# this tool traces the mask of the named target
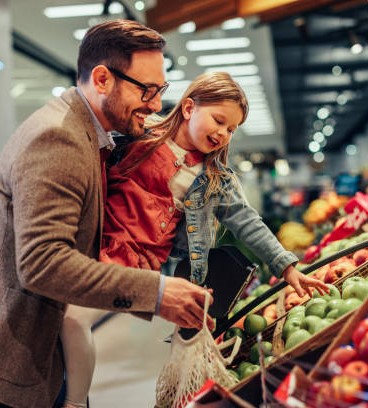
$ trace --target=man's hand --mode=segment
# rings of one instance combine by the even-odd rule
[[[167,277],[165,279],[165,286],[160,308],[159,316],[184,328],[192,328],[201,329],[203,325],[205,294],[209,290],[193,284],[186,280],[181,278]],[[214,326],[214,320],[209,316],[207,316],[207,324],[210,330],[213,330]],[[211,295],[211,303],[214,301]]]
[[[311,298],[313,292],[311,288],[316,289],[322,295],[325,293],[329,293],[329,288],[325,283],[320,280],[306,276],[291,265],[287,267],[283,273],[283,277],[295,290],[300,297],[304,297],[306,291]]]

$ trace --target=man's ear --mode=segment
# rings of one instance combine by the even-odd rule
[[[91,80],[93,84],[93,85],[99,94],[104,94],[109,93],[110,88],[111,89],[115,79],[112,73],[108,70],[106,66],[102,65],[97,65],[92,69],[91,76]]]
[[[182,106],[182,112],[184,119],[189,120],[194,109],[195,104],[193,99],[189,98],[187,98],[183,101]]]

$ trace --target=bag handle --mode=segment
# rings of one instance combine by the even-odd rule
[[[217,349],[220,351],[227,348],[231,346],[233,346],[232,350],[229,356],[225,358],[223,357],[225,362],[227,365],[231,364],[233,360],[238,353],[241,345],[242,343],[242,339],[238,336],[234,336],[229,339],[225,341],[218,345],[217,344]],[[210,304],[210,293],[206,290],[205,295],[204,312],[203,325],[203,329],[208,327],[206,321]]]

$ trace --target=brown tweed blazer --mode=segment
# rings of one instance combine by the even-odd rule
[[[90,115],[75,88],[71,88],[60,97],[51,101],[28,118],[9,140],[0,155],[0,402],[16,408],[51,408],[60,388],[63,377],[62,355],[59,342],[59,335],[65,304],[69,303],[90,307],[123,312],[141,312],[149,318],[154,311],[158,292],[159,274],[153,271],[145,271],[97,262],[100,243],[103,210],[102,206],[101,175],[97,135],[92,124]]]

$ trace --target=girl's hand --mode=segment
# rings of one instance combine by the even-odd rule
[[[291,265],[284,270],[282,275],[285,280],[292,286],[300,297],[303,297],[307,292],[310,297],[312,297],[313,289],[317,289],[318,292],[322,295],[325,293],[329,293],[329,289],[327,285],[323,282],[317,279],[306,276]]]

